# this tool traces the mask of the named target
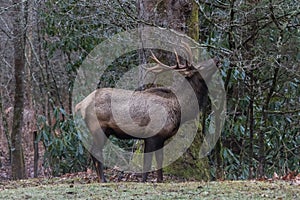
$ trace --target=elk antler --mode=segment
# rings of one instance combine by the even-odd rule
[[[178,63],[174,66],[169,66],[165,64],[158,60],[158,59],[154,54],[152,51],[150,51],[152,56],[150,57],[158,64],[154,66],[149,68],[143,68],[147,71],[146,72],[144,76],[145,78],[148,73],[149,72],[153,72],[155,74],[155,78],[154,81],[156,80],[156,76],[161,73],[166,71],[173,70],[177,68],[178,68],[179,63]],[[179,61],[177,53],[175,53],[176,55],[177,60]]]
[[[186,64],[180,64],[179,56],[178,55],[175,49],[174,50],[175,55],[176,59],[176,65],[170,66],[163,63],[156,57],[152,51],[150,51],[151,53],[151,58],[157,63],[155,66],[148,68],[144,68],[146,71],[144,78],[150,72],[154,73],[155,74],[155,78],[154,81],[156,80],[156,76],[161,73],[167,71],[174,70],[183,74],[186,76],[190,76],[192,75],[194,71],[191,64],[193,58],[192,51],[188,44],[187,43],[183,43],[183,47],[184,49],[187,53],[187,59]]]
[[[190,65],[192,63],[193,59],[193,54],[191,48],[186,42],[181,42],[183,43],[183,47],[187,53],[187,63],[188,61],[187,66],[189,64]]]

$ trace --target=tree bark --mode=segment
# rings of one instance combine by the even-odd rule
[[[24,19],[23,4],[21,0],[13,0],[14,24],[13,32],[14,38],[13,38],[15,71],[14,73],[15,81],[14,111],[13,120],[12,133],[11,137],[12,141],[12,158],[11,162],[12,168],[12,179],[16,180],[18,179],[22,179],[26,177],[25,172],[25,168],[23,151],[22,146],[22,127],[23,123],[24,101],[24,85],[25,53],[25,32]]]
[[[7,140],[8,149],[9,155],[9,159],[11,162],[11,148],[12,150],[11,143],[11,138],[9,128],[7,117],[7,116],[3,108],[3,97],[2,90],[0,90],[0,112],[2,117],[2,121],[3,131]]]
[[[249,143],[250,141],[249,148],[249,155],[250,159],[252,159],[254,156],[254,127],[255,123],[254,112],[254,96],[255,98],[254,89],[254,74],[253,70],[251,70],[249,75],[250,77],[250,95],[249,114]],[[253,173],[254,165],[252,161],[252,160],[250,160],[249,167],[249,179],[252,179],[254,174]]]
[[[184,33],[196,41],[200,40],[199,39],[199,18],[198,13],[199,9],[197,3],[192,0],[176,0],[178,1],[170,0],[139,0],[137,5],[139,14],[139,18],[143,21],[154,25],[175,30],[179,32]],[[207,158],[202,159],[198,159],[199,152],[203,139],[202,131],[200,129],[197,134],[191,146],[183,156],[178,160],[165,169],[168,173],[172,173],[185,178],[194,178],[200,180],[209,180],[209,167]],[[169,60],[163,58],[159,57],[160,60]],[[144,57],[143,60],[147,60]]]

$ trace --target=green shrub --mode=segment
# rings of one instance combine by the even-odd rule
[[[85,171],[89,163],[89,159],[88,153],[84,148],[81,141],[81,133],[77,131],[73,120],[71,115],[66,114],[64,110],[60,108],[55,108],[53,112],[55,124],[49,124],[45,116],[40,116],[38,119],[39,128],[39,132],[37,140],[43,142],[45,148],[44,159],[44,166],[50,168],[53,176],[58,176],[63,174],[81,171]]]

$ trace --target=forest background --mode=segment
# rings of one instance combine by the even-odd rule
[[[14,179],[38,176],[56,176],[90,169],[92,164],[90,159],[80,140],[80,133],[75,128],[72,113],[72,88],[76,75],[76,71],[89,52],[100,43],[117,33],[133,29],[144,23],[157,27],[157,24],[146,22],[139,17],[138,5],[136,1],[126,0],[99,1],[61,0],[35,1],[32,1],[0,1],[0,8],[0,78],[0,164],[1,170],[0,179]],[[203,177],[196,177],[194,173],[171,172],[186,178],[215,179],[246,179],[272,177],[276,174],[280,176],[293,172],[299,171],[300,161],[300,69],[299,65],[300,29],[300,6],[298,1],[294,0],[281,1],[277,0],[242,0],[206,1],[191,1],[197,13],[198,27],[197,31],[199,44],[207,49],[211,57],[218,57],[220,62],[220,70],[227,94],[227,119],[222,135],[216,147],[208,156],[206,163],[207,174]],[[103,85],[112,87],[122,74],[132,68],[138,57],[136,51],[115,61],[104,80]],[[124,142],[116,140],[115,143],[130,149],[135,141]],[[209,107],[203,114],[203,124],[205,128]]]

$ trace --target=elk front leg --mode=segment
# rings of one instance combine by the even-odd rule
[[[157,182],[162,182],[163,180],[163,173],[162,169],[163,163],[163,145],[161,145],[161,146],[157,151],[156,149],[155,154],[157,165]]]
[[[148,175],[149,172],[151,168],[153,153],[153,143],[151,141],[147,140],[145,140],[144,155],[143,172],[142,178],[142,182],[146,182]]]
[[[142,181],[145,182],[146,182],[148,174],[151,169],[152,160],[153,154],[154,151],[155,153],[155,154],[157,165],[157,173],[158,175],[157,182],[162,182],[163,178],[162,170],[163,158],[163,147],[164,141],[162,138],[158,137],[152,137],[154,138],[149,138],[145,140],[144,159],[143,173],[143,177]]]

